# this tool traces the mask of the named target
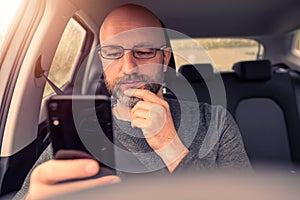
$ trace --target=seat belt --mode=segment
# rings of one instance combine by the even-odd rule
[[[38,78],[43,77],[50,86],[54,91],[57,95],[64,95],[64,92],[62,91],[49,79],[48,78],[45,74],[45,72],[42,68],[42,56],[39,56],[39,57],[36,63],[35,70],[35,77]]]

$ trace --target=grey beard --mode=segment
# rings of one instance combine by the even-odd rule
[[[123,78],[116,83],[114,88],[112,92],[113,96],[115,96],[118,100],[118,101],[124,105],[129,107],[132,108],[136,105],[136,103],[142,100],[142,99],[135,97],[129,97],[125,95],[124,94],[120,87],[121,84],[127,81],[135,80],[144,82],[145,84],[142,85],[136,88],[130,88],[133,89],[143,89],[148,90],[154,93],[154,94],[158,94],[157,93],[161,87],[161,84],[155,83],[151,83],[145,76],[141,76],[133,74],[134,75],[129,75]]]
[[[140,98],[134,97],[129,97],[124,94],[121,90],[117,90],[114,95],[118,100],[120,103],[128,107],[133,108],[135,106],[137,102],[141,100]]]

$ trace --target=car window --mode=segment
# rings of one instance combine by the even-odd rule
[[[69,22],[63,34],[57,49],[53,60],[51,66],[48,77],[56,86],[60,88],[66,84],[72,77],[74,70],[76,67],[81,54],[82,49],[84,45],[87,33],[86,29],[79,24],[76,20],[72,18]],[[47,84],[45,88],[44,95],[45,97],[53,92],[52,88]]]
[[[232,67],[234,63],[239,61],[246,60],[255,60],[260,57],[261,59],[262,51],[261,45],[257,41],[248,39],[232,38],[196,38],[192,39],[175,39],[171,40],[171,43],[173,50],[178,51],[179,49],[182,51],[189,51],[190,58],[189,62],[178,55],[174,54],[177,69],[181,66],[185,64],[207,63],[208,61],[219,71],[232,71]],[[199,47],[196,48],[195,42],[199,44],[205,52],[199,52]],[[203,54],[210,58],[203,59]],[[189,40],[193,40],[193,43],[189,42]]]
[[[297,50],[299,50],[300,52],[300,34],[298,34],[297,41]]]
[[[300,57],[300,30],[298,30],[295,35],[295,37],[292,51],[294,55],[296,55],[299,59]]]

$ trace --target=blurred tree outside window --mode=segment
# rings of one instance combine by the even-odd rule
[[[75,19],[71,19],[68,23],[60,41],[53,60],[51,66],[48,77],[54,84],[60,88],[70,81],[72,77],[74,70],[76,66],[81,53],[82,48],[84,44],[87,32]],[[44,96],[51,94],[53,91],[51,87],[47,83],[44,92]]]

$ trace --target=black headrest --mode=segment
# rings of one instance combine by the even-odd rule
[[[178,69],[179,73],[185,77],[188,81],[198,81],[202,80],[203,81],[205,76],[205,79],[210,79],[214,77],[213,67],[211,64],[207,63],[205,64],[196,64],[192,65],[192,64],[183,65]]]
[[[255,61],[244,61],[236,63],[233,65],[233,69],[239,78],[243,80],[267,80],[271,78],[272,76],[272,66],[270,61],[268,60],[257,60]]]

